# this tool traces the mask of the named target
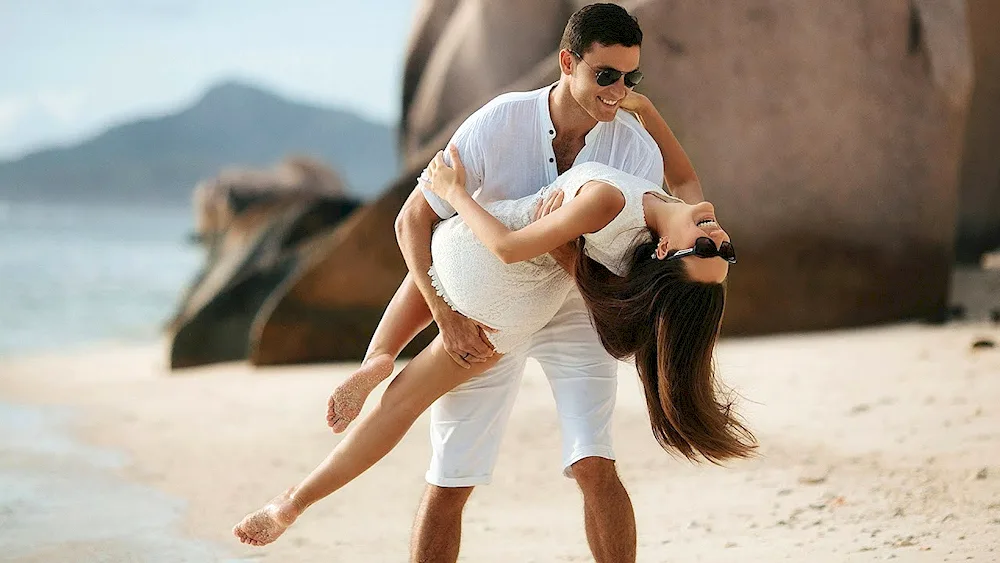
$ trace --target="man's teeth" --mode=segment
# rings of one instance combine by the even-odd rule
[[[717,226],[717,222],[715,220],[707,219],[701,221],[697,223],[697,226],[701,227],[712,226]]]
[[[598,97],[600,101],[606,105],[612,106],[617,105],[618,101],[611,102],[601,97]]]

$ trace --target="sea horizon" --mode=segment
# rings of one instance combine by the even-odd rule
[[[0,201],[0,358],[78,348],[94,342],[147,342],[160,338],[184,288],[193,279],[204,258],[201,248],[189,242],[195,219],[190,208],[157,204],[31,203]]]

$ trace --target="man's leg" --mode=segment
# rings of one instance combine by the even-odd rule
[[[462,511],[474,486],[488,484],[499,452],[500,443],[522,379],[526,358],[522,350],[505,354],[495,366],[452,390],[436,401],[431,408],[430,432],[433,456],[425,478],[429,485],[416,516],[411,539],[411,562],[453,563],[457,560],[460,544]]]
[[[617,390],[617,362],[602,347],[584,303],[578,292],[574,290],[550,324],[533,337],[528,354],[539,361],[549,381],[558,410],[563,440],[563,464],[565,476],[575,478],[583,494],[586,532],[596,562],[630,563],[636,558],[636,538],[634,512],[629,498],[616,473],[611,438],[611,424]]]
[[[457,561],[460,547],[461,535],[462,513],[465,505],[474,487],[464,487],[448,488],[428,485],[418,510],[411,537],[410,556],[411,563],[453,563]]]
[[[636,558],[636,531],[634,511],[629,497],[617,474],[614,460],[593,456],[578,461],[572,465],[570,469],[583,494],[585,527],[589,546],[597,563],[614,562],[634,562]]]

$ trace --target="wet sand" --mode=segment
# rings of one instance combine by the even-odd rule
[[[689,464],[663,453],[651,436],[634,370],[623,364],[615,428],[619,470],[636,506],[640,561],[907,561],[1000,561],[1000,348],[971,347],[978,339],[1000,343],[1000,327],[979,322],[943,326],[902,325],[860,330],[723,341],[718,352],[719,375],[743,396],[738,406],[761,442],[760,458],[719,467]],[[80,447],[111,456],[98,470],[116,501],[90,504],[86,493],[68,488],[45,491],[53,497],[34,509],[74,513],[73,530],[122,518],[121,507],[133,503],[128,521],[151,537],[176,537],[189,551],[175,561],[406,561],[410,523],[420,495],[429,451],[425,416],[386,459],[346,488],[312,508],[276,544],[261,549],[241,545],[229,534],[232,524],[310,471],[339,439],[324,426],[327,395],[353,368],[352,364],[259,369],[233,364],[175,373],[166,372],[162,345],[131,347],[103,346],[80,352],[0,361],[0,401],[23,408],[72,409],[63,431]],[[531,363],[507,431],[493,484],[476,490],[465,512],[463,562],[589,561],[578,494],[573,482],[561,476],[557,420],[549,388],[536,364]],[[95,539],[58,524],[34,549],[3,547],[8,532],[27,525],[20,505],[0,490],[0,561],[129,561],[137,531]],[[28,444],[5,443],[0,472],[40,475],[52,456],[24,454]]]
[[[40,562],[78,561],[83,562],[138,561],[157,563],[236,561],[225,556],[228,550],[223,546],[195,539],[179,531],[188,503],[142,484],[128,480],[118,474],[132,462],[122,451],[88,445],[70,437],[69,430],[81,414],[74,409],[65,407],[37,407],[0,403],[0,478],[0,561]]]

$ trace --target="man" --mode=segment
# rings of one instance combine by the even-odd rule
[[[616,473],[610,435],[611,419],[617,388],[617,362],[602,348],[580,294],[574,290],[550,324],[520,349],[504,356],[496,366],[456,388],[434,404],[431,417],[432,459],[426,478],[428,485],[417,516],[411,542],[411,562],[456,562],[460,544],[462,510],[475,486],[489,483],[505,426],[529,356],[538,360],[552,386],[562,429],[564,473],[576,480],[583,494],[587,538],[596,562],[634,562],[636,550],[635,523],[631,502]],[[659,184],[663,181],[663,158],[655,142],[634,117],[617,109],[641,76],[638,72],[642,34],[636,19],[617,4],[596,4],[579,9],[569,20],[559,47],[560,78],[556,84],[536,91],[501,95],[469,117],[452,138],[467,171],[467,188],[481,203],[522,197],[538,191],[575,163],[598,161]],[[459,365],[484,361],[493,354],[482,327],[452,310],[437,294],[427,273],[431,264],[430,239],[435,223],[454,214],[454,210],[425,187],[412,193],[397,218],[397,237],[410,273],[396,295],[422,294],[440,330],[448,353]],[[567,253],[556,257],[564,266],[571,263]],[[690,169],[686,156],[678,166]]]

